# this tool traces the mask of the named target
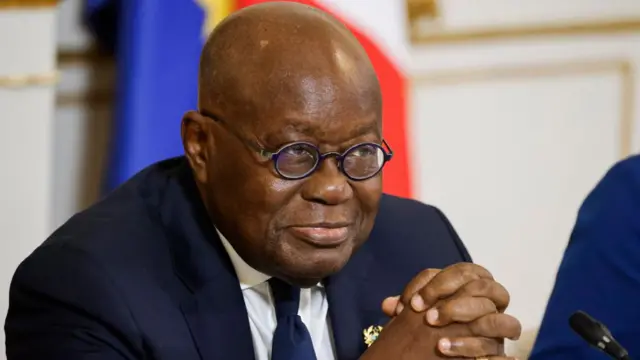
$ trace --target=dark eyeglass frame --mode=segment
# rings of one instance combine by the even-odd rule
[[[277,151],[273,152],[267,150],[261,149],[260,155],[272,161],[276,172],[283,178],[291,180],[298,180],[303,179],[313,174],[320,166],[325,159],[329,157],[335,157],[340,171],[349,179],[355,181],[363,181],[374,177],[379,174],[387,162],[391,160],[393,156],[393,152],[384,139],[381,144],[370,142],[365,142],[356,144],[350,147],[343,152],[330,152],[322,153],[316,145],[308,142],[299,141],[286,144],[279,148]],[[355,150],[365,146],[372,146],[382,151],[383,156],[382,163],[378,169],[372,174],[362,177],[356,177],[349,174],[345,169],[344,162],[348,155]],[[304,145],[315,151],[318,156],[314,156],[315,160],[315,164],[306,172],[297,176],[293,176],[282,173],[278,166],[278,159],[285,150],[300,145]],[[387,151],[384,147],[388,149]]]
[[[300,180],[310,176],[317,170],[325,159],[332,156],[336,158],[339,170],[349,179],[353,181],[362,181],[370,179],[379,174],[387,163],[393,158],[393,151],[384,138],[381,144],[370,142],[366,142],[355,144],[347,149],[343,152],[330,152],[322,153],[316,145],[308,142],[298,141],[285,144],[275,151],[270,151],[256,144],[250,142],[244,139],[238,134],[230,129],[226,129],[228,131],[262,157],[272,162],[275,171],[281,177],[288,180]],[[348,174],[344,169],[344,162],[349,153],[363,146],[372,146],[382,151],[383,155],[383,161],[378,170],[372,174],[364,177],[355,177]],[[278,159],[284,151],[292,147],[301,145],[304,145],[309,147],[317,153],[315,164],[306,173],[296,176],[292,176],[282,173],[278,167]],[[226,128],[224,121],[215,115],[199,111],[201,115],[221,124]]]

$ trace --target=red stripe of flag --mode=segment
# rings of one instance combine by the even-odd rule
[[[396,66],[367,35],[344,19],[325,7],[317,0],[287,0],[306,4],[316,7],[330,13],[340,19],[356,36],[368,54],[377,73],[381,86],[383,98],[383,116],[384,120],[383,135],[394,151],[394,158],[384,169],[384,184],[383,189],[385,193],[405,197],[411,197],[412,193],[409,169],[407,134],[406,87],[407,81],[403,73]],[[272,0],[236,0],[237,9],[244,7]]]

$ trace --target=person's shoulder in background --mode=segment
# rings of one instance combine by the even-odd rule
[[[606,324],[615,336],[630,352],[632,356],[640,354],[640,311],[638,300],[640,296],[640,154],[618,162],[610,169],[587,197],[580,208],[570,240],[559,268],[555,284],[530,359],[606,359],[605,355],[587,345],[578,335],[574,334],[568,325],[568,317],[577,310],[585,311]]]

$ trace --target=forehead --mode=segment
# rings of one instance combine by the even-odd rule
[[[239,118],[256,119],[251,126],[258,136],[265,133],[301,133],[319,138],[340,136],[344,138],[366,126],[370,128],[381,127],[381,97],[378,81],[366,55],[353,41],[336,41],[333,36],[321,36],[317,39],[310,35],[299,35],[300,39],[295,45],[269,37],[256,36],[262,45],[257,50],[254,46],[249,52],[252,56],[241,56],[233,72],[232,103],[234,110],[239,110]]]
[[[357,89],[350,89],[326,77],[317,78],[305,77],[300,80],[296,89],[287,90],[287,96],[279,96],[261,111],[255,126],[256,134],[271,142],[284,141],[295,141],[301,139],[312,140],[325,143],[341,143],[366,135],[374,135],[378,136],[381,131],[381,112],[379,108],[379,102],[372,96]]]
[[[269,86],[271,96],[262,97],[268,101],[258,101],[256,109],[258,114],[255,130],[259,133],[289,137],[302,136],[324,142],[342,142],[368,133],[378,134],[381,130],[381,102],[377,84],[373,84],[355,71],[348,73],[341,71],[321,71],[306,72],[298,70],[287,75],[286,80]]]
[[[380,123],[376,114],[370,114],[367,116],[348,118],[341,117],[323,118],[297,117],[275,118],[269,121],[272,126],[263,126],[259,128],[257,135],[263,138],[267,143],[275,145],[282,142],[305,140],[310,140],[314,142],[328,144],[340,144],[347,143],[357,138],[368,137],[371,142],[380,136],[381,130]]]

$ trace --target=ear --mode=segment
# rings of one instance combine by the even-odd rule
[[[206,184],[207,180],[208,168],[210,156],[210,151],[214,151],[213,137],[209,130],[211,120],[207,118],[195,111],[189,111],[183,117],[181,124],[181,136],[186,158],[187,158],[194,173],[197,182]]]

